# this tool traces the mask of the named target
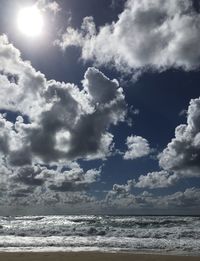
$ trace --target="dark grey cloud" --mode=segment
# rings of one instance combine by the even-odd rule
[[[84,90],[89,94],[92,99],[92,102],[102,104],[108,103],[115,99],[117,95],[119,85],[117,81],[115,80],[112,81],[104,75],[98,70],[93,68],[89,68],[85,74],[85,77],[83,81]]]
[[[72,45],[82,47],[82,59],[87,60],[92,60],[95,64],[102,65],[108,65],[113,66],[121,72],[130,72],[133,70],[141,69],[145,70],[149,68],[160,70],[164,70],[171,67],[176,68],[181,68],[185,70],[192,70],[200,66],[200,49],[198,43],[200,39],[199,27],[200,15],[195,10],[192,5],[192,1],[188,0],[171,0],[163,2],[162,0],[155,1],[153,0],[128,0],[123,11],[119,16],[117,21],[95,29],[94,20],[90,17],[86,17],[83,21],[83,27],[79,30],[68,27],[61,39],[54,42],[63,49]]]
[[[9,135],[7,133],[7,128],[9,128],[9,126],[6,126],[6,121],[3,116],[4,115],[0,115],[0,153],[1,153],[5,155],[8,153],[9,149]]]
[[[44,161],[58,160],[64,158],[72,160],[79,158],[89,158],[104,157],[109,154],[109,149],[112,143],[112,135],[108,131],[111,124],[116,124],[120,121],[123,121],[126,113],[126,107],[122,90],[116,81],[112,81],[110,80],[98,70],[94,68],[90,68],[86,71],[83,83],[83,90],[81,91],[71,85],[64,87],[58,83],[51,84],[46,91],[47,103],[50,99],[51,108],[47,111],[43,111],[40,116],[40,120],[36,128],[30,129],[30,133],[28,137],[31,141],[31,146],[32,152],[42,157]],[[61,143],[60,140],[67,146],[60,151],[56,143]],[[83,102],[88,102],[84,106]],[[77,96],[79,100],[75,97]]]
[[[40,165],[17,167],[13,167],[2,166],[0,170],[0,191],[2,195],[0,202],[1,205],[13,206],[11,204],[24,205],[45,205],[46,203],[49,205],[70,203],[74,202],[75,203],[94,201],[94,198],[88,194],[92,184],[99,181],[101,172],[101,168],[97,169],[91,169],[84,171],[76,162],[69,165],[69,170],[61,171],[60,167],[55,170]],[[81,201],[81,195],[83,196]]]
[[[1,150],[5,152],[9,163],[18,166],[27,165],[33,162],[40,162],[47,163],[60,161],[73,160],[80,158],[90,159],[95,158],[104,158],[108,156],[113,145],[113,136],[109,131],[110,125],[115,125],[124,120],[126,112],[126,106],[122,88],[120,88],[117,80],[111,80],[98,70],[94,68],[88,68],[85,74],[81,89],[72,84],[53,81],[55,80],[47,81],[44,75],[33,68],[30,63],[22,60],[19,52],[13,45],[8,42],[6,36],[2,36],[0,40],[0,55],[2,72],[6,71],[6,74],[0,75],[3,78],[1,87],[1,98],[2,102],[0,108],[20,112],[22,116],[17,118],[15,124],[8,122],[2,114]],[[18,81],[12,84],[8,78],[8,73],[17,75]],[[30,121],[25,123],[23,114],[27,116]]]
[[[22,148],[17,150],[13,150],[8,153],[8,160],[9,164],[11,164],[13,166],[18,166],[31,165],[32,163],[31,157],[32,157],[30,150],[28,147],[24,147]]]
[[[58,82],[54,80],[48,81],[42,73],[34,69],[30,62],[22,60],[20,52],[8,40],[5,35],[0,37],[0,109],[16,112],[19,116],[11,122],[5,114],[0,114],[0,187],[1,198],[0,204],[10,206],[20,205],[67,204],[96,201],[89,193],[91,185],[100,179],[101,168],[84,170],[74,161],[78,159],[90,160],[99,158],[104,159],[112,153],[113,145],[113,135],[109,131],[111,125],[115,125],[125,120],[126,106],[123,91],[116,80],[111,80],[98,70],[92,67],[87,69],[80,87],[68,83]]]
[[[38,185],[42,185],[42,184],[44,181],[42,179],[38,178],[39,174],[41,170],[39,167],[35,166],[26,166],[17,169],[13,171],[13,175],[9,178],[15,182],[18,182],[27,185],[31,185],[33,186]]]

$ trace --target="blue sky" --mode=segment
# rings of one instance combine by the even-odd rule
[[[200,125],[199,72],[200,58],[198,21],[200,21],[198,1],[181,0],[169,1],[163,6],[160,0],[126,0],[108,0],[28,1],[1,1],[0,16],[0,102],[1,121],[0,130],[1,183],[0,188],[2,214],[31,213],[40,214],[51,213],[72,213],[169,214],[199,214],[200,176]],[[45,22],[39,36],[29,37],[18,25],[19,11],[28,6],[36,8]],[[32,29],[30,24],[28,31],[30,35]]]

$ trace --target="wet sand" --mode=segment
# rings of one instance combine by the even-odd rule
[[[0,261],[56,261],[198,261],[200,260],[200,256],[185,256],[165,255],[143,254],[121,253],[113,253],[81,252],[69,252],[71,253],[61,252],[57,253],[55,252],[33,253],[17,252],[19,253],[7,253],[3,252],[5,253],[0,253]]]

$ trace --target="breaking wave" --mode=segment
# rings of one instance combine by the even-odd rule
[[[0,251],[32,251],[45,250],[49,251],[55,249],[65,251],[85,250],[106,251],[159,251],[189,253],[200,253],[200,218],[196,217],[146,216],[129,216],[125,217],[119,216],[33,216],[26,216],[22,217],[0,217]]]

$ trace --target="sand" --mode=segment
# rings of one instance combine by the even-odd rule
[[[121,253],[114,254],[108,253],[96,253],[92,252],[88,253],[84,252],[68,253],[63,252],[55,253],[26,253],[22,252],[24,253],[0,253],[0,261],[56,261],[132,261],[187,261],[199,261],[200,257],[198,256],[183,256],[163,255],[141,254]]]

